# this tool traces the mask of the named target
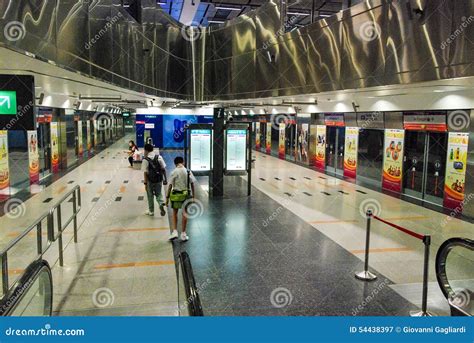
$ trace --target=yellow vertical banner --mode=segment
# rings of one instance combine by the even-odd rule
[[[92,149],[91,134],[90,120],[87,120],[86,123],[86,130],[87,150],[90,151]]]
[[[444,207],[451,209],[456,209],[459,214],[462,210],[465,193],[465,182],[467,158],[468,151],[469,133],[464,133],[450,132],[448,139],[448,147],[444,193]]]
[[[324,170],[325,169],[326,147],[326,126],[324,125],[317,125],[316,130],[316,165],[315,163],[316,168],[320,170]]]
[[[78,122],[77,120],[78,134],[78,154],[79,156],[83,156],[83,137],[82,122],[80,119]]]
[[[257,151],[260,151],[261,146],[260,137],[260,122],[256,122],[254,123],[255,125],[255,147]]]
[[[358,141],[359,127],[346,127],[345,141],[344,158],[344,176],[351,178],[356,178],[357,165],[358,145]]]
[[[97,121],[98,120],[93,120],[94,132],[94,146],[97,146],[99,140],[98,139]]]
[[[404,130],[396,129],[386,129],[385,132],[384,158],[383,167],[383,173],[382,188],[397,192],[401,192],[402,188],[403,157],[404,155],[404,137],[405,135]]]
[[[28,146],[29,166],[29,170],[30,184],[35,184],[39,182],[39,158],[38,143],[37,130],[32,130],[27,132],[28,140]]]
[[[0,130],[0,190],[1,194],[6,194],[9,190],[10,183],[9,166],[8,142],[8,130]]]
[[[51,158],[52,172],[55,173],[59,171],[59,130],[58,123],[56,122],[52,122],[50,123],[51,133]]]
[[[284,159],[285,159],[285,134],[286,124],[284,123],[280,123],[279,126],[279,141],[278,154],[279,158]]]
[[[272,134],[272,125],[271,123],[267,123],[266,134],[266,152],[267,154],[271,154]]]

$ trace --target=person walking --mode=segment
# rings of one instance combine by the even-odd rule
[[[156,154],[152,145],[146,144],[144,148],[144,158],[142,162],[142,170],[144,173],[144,182],[147,194],[148,205],[148,209],[145,213],[145,215],[154,216],[154,204],[155,198],[159,205],[161,217],[166,215],[165,206],[162,193],[162,185],[167,185],[166,166],[165,162],[159,154],[159,150]]]
[[[167,192],[166,203],[167,207],[170,200],[173,211],[172,220],[172,232],[168,240],[173,240],[178,238],[178,232],[177,230],[179,210],[182,210],[182,222],[181,241],[187,241],[189,238],[186,231],[188,217],[187,216],[187,211],[188,199],[194,199],[194,184],[196,180],[191,171],[187,170],[184,165],[184,158],[179,156],[175,158],[174,163],[176,167],[171,173]]]
[[[134,168],[133,167],[133,164],[134,156],[139,150],[137,146],[136,145],[132,139],[130,142],[129,140],[129,149],[126,151],[129,157],[128,158],[129,164],[130,162],[130,167]]]

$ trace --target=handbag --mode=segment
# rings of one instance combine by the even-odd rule
[[[183,202],[187,200],[188,196],[188,191],[186,190],[180,191],[176,190],[172,190],[170,196],[170,200],[173,202]]]

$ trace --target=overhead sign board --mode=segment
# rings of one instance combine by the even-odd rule
[[[0,130],[36,130],[36,122],[34,110],[35,106],[35,96],[34,77],[29,75],[0,75]]]
[[[325,117],[325,125],[330,126],[337,126],[341,127],[345,126],[344,118],[344,114],[340,113],[336,113],[334,114],[326,114]]]
[[[16,115],[17,113],[17,100],[16,91],[0,91],[0,115]]]
[[[212,129],[190,129],[190,158],[191,162],[190,167],[191,171],[196,172],[211,171],[211,155],[212,133]]]
[[[243,171],[247,170],[247,129],[227,129],[226,134],[226,171]]]
[[[404,129],[408,130],[431,131],[446,132],[447,128],[446,113],[442,112],[436,113],[438,112],[429,113],[431,112],[422,112],[418,113],[416,112],[404,113]]]

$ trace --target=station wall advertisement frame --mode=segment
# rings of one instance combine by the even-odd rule
[[[260,134],[260,122],[256,122],[254,127],[255,129],[255,149],[259,151],[260,151],[261,147]]]
[[[210,172],[212,169],[212,137],[213,137],[211,128],[207,129],[199,128],[201,129],[195,129],[191,128],[189,134],[190,144],[189,142],[190,150],[190,169],[193,173],[197,173]]]
[[[51,136],[51,164],[52,172],[56,174],[59,170],[59,127],[57,122],[51,122],[50,124]]]
[[[9,164],[8,141],[8,130],[0,130],[0,194],[3,194],[5,192],[9,192],[10,183]]]
[[[28,144],[29,168],[30,185],[37,184],[39,181],[39,162],[38,139],[37,130],[27,130]]]
[[[278,155],[280,159],[285,159],[285,139],[286,123],[282,122],[280,123],[279,124],[279,138]]]
[[[265,150],[267,154],[271,154],[272,136],[272,123],[266,123],[266,141]]]
[[[461,212],[465,196],[465,181],[467,161],[469,137],[469,133],[449,132],[448,139],[448,151],[447,155],[445,179],[444,192],[444,199],[443,203],[444,207]]]
[[[385,133],[384,156],[383,165],[382,188],[388,190],[401,193],[402,189],[403,165],[405,129],[386,129]]]
[[[226,131],[226,151],[225,168],[226,172],[243,172],[247,171],[247,167],[248,163],[247,158],[248,152],[247,154],[248,145],[247,147],[248,130],[245,128],[227,128]]]
[[[355,179],[357,174],[358,145],[359,129],[358,127],[346,127],[345,137],[344,160],[344,176],[350,178]]]
[[[86,134],[87,149],[89,152],[92,148],[91,131],[91,127],[90,120],[87,120],[86,123],[86,130],[87,136]]]
[[[316,153],[315,166],[318,170],[323,171],[325,170],[326,158],[326,125],[317,125],[316,128]]]
[[[78,154],[81,158],[83,155],[83,151],[84,153],[83,146],[83,136],[82,121],[80,120],[77,121],[78,133],[78,138],[77,136],[78,142]]]

